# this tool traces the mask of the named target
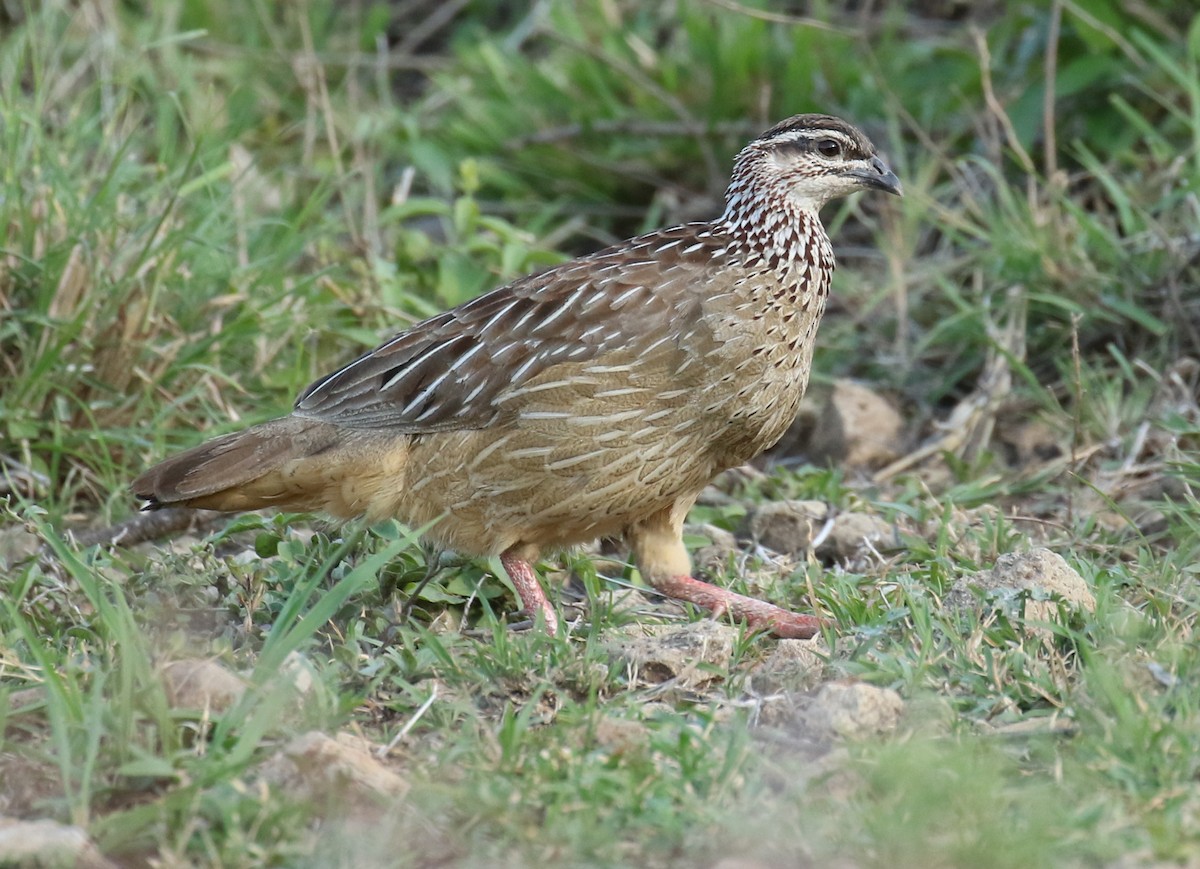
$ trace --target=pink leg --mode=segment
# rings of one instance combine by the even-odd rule
[[[518,555],[511,549],[500,555],[501,563],[516,589],[525,610],[531,619],[536,620],[539,610],[544,618],[546,631],[552,636],[556,635],[558,626],[557,616],[542,588],[531,563]]]
[[[754,630],[767,631],[778,637],[807,639],[819,633],[824,622],[819,617],[798,614],[763,601],[748,597],[685,575],[676,575],[653,582],[656,589],[671,597],[690,602],[719,616],[728,613],[736,620],[745,622]]]

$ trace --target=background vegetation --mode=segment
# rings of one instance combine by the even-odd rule
[[[223,0],[0,1],[0,561],[0,815],[77,823],[119,865],[709,865],[742,854],[772,865],[988,866],[1194,864],[1200,860],[1200,652],[1193,636],[1200,599],[1200,455],[1200,17],[1186,3],[1079,0],[1015,3],[774,4],[704,0],[285,2]],[[513,604],[486,564],[456,565],[428,586],[413,613],[399,611],[425,569],[423,553],[398,526],[335,529],[297,517],[246,517],[170,547],[85,548],[63,530],[103,527],[134,512],[126,481],[166,452],[283,411],[307,382],[406,324],[523,273],[649,228],[715,214],[736,148],[775,120],[805,110],[831,111],[864,125],[906,184],[902,202],[861,197],[826,212],[840,260],[834,305],[820,335],[817,383],[853,376],[890,395],[927,460],[878,476],[786,462],[699,518],[733,530],[757,500],[799,496],[878,515],[901,530],[903,545],[867,564],[799,564],[778,595],[837,616],[821,679],[852,677],[899,691],[908,707],[899,731],[812,761],[794,727],[764,725],[750,667],[771,652],[771,640],[746,638],[702,690],[645,686],[614,662],[602,643],[626,617],[599,607],[569,640],[506,632],[498,616]],[[265,782],[261,766],[291,734],[354,729],[379,745],[398,738],[387,762],[412,784],[408,799],[345,814]],[[1060,551],[1093,587],[1096,612],[1056,622],[1053,642],[992,609],[943,607],[948,589],[1035,543]],[[223,715],[178,709],[164,688],[163,661],[208,656],[250,676],[247,698]],[[567,560],[592,597],[633,575]],[[630,745],[597,735],[615,720],[635,727]],[[302,672],[310,687],[298,703],[278,674]],[[465,614],[475,634],[446,630],[447,617]]]

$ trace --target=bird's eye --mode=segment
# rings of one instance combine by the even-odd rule
[[[823,156],[829,158],[833,158],[841,155],[842,151],[842,144],[835,139],[827,138],[819,140],[816,144],[817,151]]]

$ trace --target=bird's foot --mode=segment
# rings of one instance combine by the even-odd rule
[[[501,563],[512,582],[522,603],[524,609],[529,618],[535,622],[539,612],[543,615],[546,632],[554,637],[558,630],[558,621],[556,612],[543,591],[535,571],[531,563],[510,551],[507,551],[500,556]]]
[[[671,597],[686,601],[708,610],[717,618],[727,614],[737,621],[744,621],[752,630],[768,632],[778,637],[806,639],[815,636],[826,622],[815,616],[799,614],[760,600],[736,593],[689,576],[673,576],[655,583],[656,589]]]

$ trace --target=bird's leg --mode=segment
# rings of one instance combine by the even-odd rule
[[[798,614],[758,599],[745,596],[686,575],[674,575],[661,578],[650,577],[654,587],[668,596],[690,602],[702,608],[712,611],[716,617],[726,613],[736,621],[744,621],[754,630],[767,631],[778,637],[808,639],[821,631],[822,620],[814,616]]]
[[[663,512],[628,529],[627,534],[642,576],[658,590],[667,596],[692,603],[719,616],[727,614],[735,620],[746,622],[752,629],[766,631],[783,638],[809,638],[819,633],[824,622],[816,616],[798,614],[766,602],[737,593],[691,577],[690,560],[683,544],[681,531],[683,510]]]
[[[540,611],[544,618],[546,631],[552,636],[557,634],[558,622],[556,614],[541,586],[533,566],[536,556],[531,556],[522,551],[520,547],[513,547],[500,554],[500,561],[513,584],[529,617],[536,622],[537,615]]]

